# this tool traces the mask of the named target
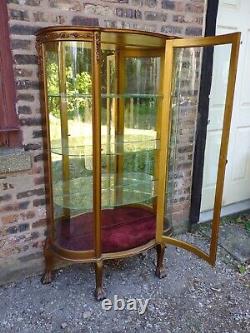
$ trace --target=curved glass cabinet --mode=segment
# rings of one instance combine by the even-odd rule
[[[48,220],[48,236],[45,248],[46,271],[42,282],[47,283],[51,281],[51,273],[56,257],[71,261],[96,263],[96,295],[98,299],[103,298],[102,277],[103,260],[121,257],[137,253],[156,245],[158,256],[156,275],[163,276],[163,253],[165,244],[177,242],[179,246],[186,247],[171,237],[170,227],[164,217],[165,197],[167,177],[167,165],[171,112],[175,108],[170,97],[174,59],[174,52],[173,37],[136,31],[73,27],[51,27],[40,30],[37,36],[37,45],[42,85],[41,89],[45,120],[46,185]],[[211,40],[209,45],[215,43]]]

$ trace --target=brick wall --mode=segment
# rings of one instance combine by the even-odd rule
[[[43,164],[41,117],[39,97],[39,91],[37,57],[35,46],[35,32],[42,27],[54,25],[98,25],[108,27],[127,28],[158,32],[171,35],[201,35],[203,30],[203,24],[205,9],[205,0],[162,1],[154,0],[105,0],[101,1],[91,0],[7,0],[11,38],[11,46],[13,54],[17,94],[17,111],[20,118],[24,149],[31,154],[32,162],[32,168],[27,171],[0,176],[0,282],[14,279],[19,275],[42,270],[42,247],[45,236],[45,210]],[[184,198],[176,192],[175,206],[176,221],[187,221],[187,207],[189,203],[190,189]],[[190,162],[185,164],[185,159],[190,159],[189,148],[182,147],[183,153],[182,175],[190,174]]]
[[[168,189],[167,218],[172,224],[174,235],[189,229],[189,216],[191,204],[191,196],[193,177],[193,159],[195,146],[195,142],[194,138],[196,133],[196,128],[198,115],[197,115],[199,100],[200,74],[201,70],[202,48],[189,48],[185,49],[181,48],[176,53],[175,63],[172,70],[175,74],[175,82],[172,93],[175,98],[173,99],[172,114],[171,139],[169,148],[170,154],[168,181]]]

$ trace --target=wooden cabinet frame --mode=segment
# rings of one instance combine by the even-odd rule
[[[103,260],[120,258],[135,254],[155,246],[157,251],[157,263],[156,274],[159,278],[164,276],[163,259],[165,245],[174,245],[189,250],[213,265],[215,263],[218,240],[218,236],[222,195],[232,108],[235,81],[240,37],[239,33],[215,37],[179,39],[162,35],[136,31],[96,28],[64,27],[43,28],[37,35],[37,48],[39,57],[40,77],[43,84],[41,94],[44,113],[44,128],[46,137],[44,141],[44,149],[46,157],[45,165],[47,202],[48,236],[45,248],[46,267],[43,282],[47,283],[51,282],[51,275],[56,257],[73,262],[96,262],[96,298],[101,300],[104,296],[102,281],[103,269]],[[118,93],[124,90],[124,58],[129,57],[141,57],[145,56],[160,57],[162,67],[164,60],[164,47],[165,55],[164,71],[160,83],[163,99],[160,103],[159,117],[157,121],[157,139],[161,140],[155,168],[155,174],[158,178],[157,197],[154,206],[156,218],[156,227],[155,238],[143,245],[124,251],[103,254],[101,246],[102,237],[101,232],[102,215],[101,194],[101,85],[101,43],[116,45],[119,51],[116,57],[119,78]],[[172,113],[171,106],[171,97],[173,82],[172,78],[173,74],[174,50],[180,48],[202,47],[219,45],[231,44],[231,53],[222,138],[221,142],[213,220],[212,227],[212,236],[209,254],[191,244],[175,239],[168,234],[164,235],[164,227],[166,195],[166,187],[168,172],[168,149],[170,137]],[[92,78],[93,82],[92,97],[93,109],[92,113],[93,149],[93,185],[94,249],[86,251],[74,251],[63,248],[53,242],[54,233],[53,228],[54,219],[51,162],[51,153],[48,112],[48,102],[45,49],[47,43],[52,41],[56,42],[69,41],[79,41],[92,42]],[[115,121],[116,135],[123,135],[124,107],[120,101],[115,107],[118,114]],[[116,162],[118,171],[122,169],[123,159],[118,156]],[[62,79],[60,92],[64,92],[63,68],[61,64],[60,69]],[[66,161],[64,174],[67,179],[68,161]],[[59,54],[63,64],[63,49],[61,47]],[[65,124],[62,134],[67,136],[67,128]],[[147,51],[144,44],[148,45]]]

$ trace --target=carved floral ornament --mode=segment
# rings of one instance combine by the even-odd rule
[[[44,75],[43,74],[42,58],[42,44],[40,40],[37,44],[36,42],[36,48],[38,56],[39,73],[40,76]]]
[[[101,47],[101,40],[100,35],[99,33],[95,33],[96,50],[96,58],[98,63],[100,61]]]
[[[49,32],[46,34],[41,35],[37,37],[37,41],[40,42],[44,42],[58,40],[73,40],[77,39],[82,40],[88,40],[88,41],[93,39],[93,33],[89,32],[80,32],[82,31],[77,32],[73,32],[69,31],[60,32],[54,31],[56,32]]]

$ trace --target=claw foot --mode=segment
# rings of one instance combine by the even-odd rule
[[[52,272],[49,271],[49,272],[44,273],[43,277],[41,279],[42,284],[48,284],[52,282]]]
[[[95,290],[95,294],[96,300],[100,301],[106,298],[106,295],[103,289],[104,288],[98,288]]]
[[[156,268],[155,275],[160,279],[165,278],[167,276],[167,272],[165,268]]]

